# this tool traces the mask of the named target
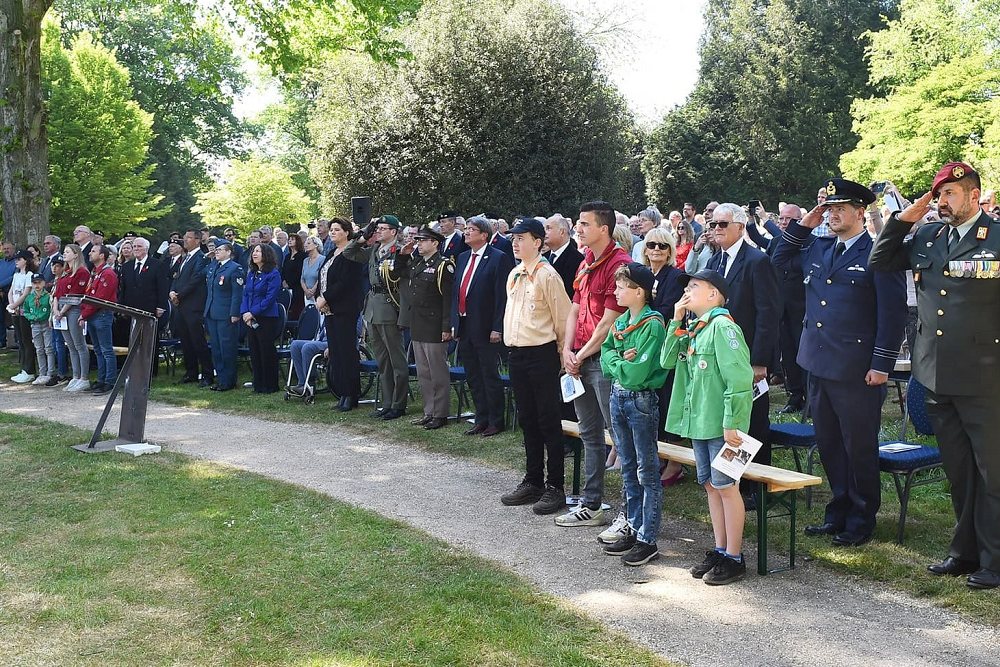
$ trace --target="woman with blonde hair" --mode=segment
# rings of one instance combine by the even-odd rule
[[[66,320],[66,328],[64,338],[68,349],[73,378],[63,391],[78,392],[89,388],[89,355],[80,318],[80,303],[89,283],[90,273],[85,264],[81,247],[76,244],[67,244],[62,252],[66,265],[63,275],[56,282],[54,296],[53,314]]]

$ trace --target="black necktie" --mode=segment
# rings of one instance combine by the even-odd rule
[[[961,238],[959,232],[957,228],[952,228],[950,233],[949,244],[949,250],[954,250],[960,242]]]
[[[846,244],[842,241],[838,241],[836,245],[835,252],[835,258],[839,257],[845,252],[846,248]]]
[[[724,278],[726,276],[726,272],[728,260],[729,257],[727,252],[723,251],[718,271]]]

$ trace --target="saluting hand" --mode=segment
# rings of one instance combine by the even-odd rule
[[[809,211],[803,219],[798,223],[802,226],[811,229],[817,228],[823,222],[823,214],[827,211],[828,206],[824,204],[819,204]]]
[[[911,223],[915,223],[924,218],[930,210],[930,204],[933,198],[932,192],[928,191],[913,203],[898,214],[896,218],[902,222]]]

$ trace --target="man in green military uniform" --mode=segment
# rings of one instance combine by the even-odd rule
[[[1000,224],[979,209],[980,175],[968,164],[955,162],[947,164],[935,175],[931,190],[903,211],[893,215],[886,224],[872,251],[868,267],[882,271],[912,270],[917,293],[918,327],[911,358],[913,377],[927,388],[927,409],[935,429],[944,468],[951,485],[952,501],[957,520],[947,559],[927,567],[935,575],[966,576],[969,588],[984,589],[1000,587],[1000,448],[996,447],[1000,416],[995,404],[1000,391]],[[910,235],[912,226],[928,214],[932,198],[937,198],[940,222],[927,222]]]
[[[362,232],[361,238],[356,238],[345,247],[343,255],[350,260],[361,263],[367,263],[371,288],[366,299],[363,316],[367,326],[369,343],[375,355],[382,395],[382,407],[374,412],[371,416],[387,420],[397,419],[405,414],[408,385],[408,369],[402,334],[399,323],[400,300],[398,278],[393,277],[395,266],[399,258],[400,248],[397,238],[401,225],[399,219],[393,215],[385,215],[371,221]]]
[[[426,225],[415,234],[413,241],[403,246],[396,261],[392,275],[400,280],[402,296],[399,325],[410,328],[418,379],[423,400],[423,415],[411,423],[431,431],[447,425],[450,408],[450,372],[447,356],[448,342],[452,339],[450,312],[455,269],[452,260],[439,253],[445,237]]]

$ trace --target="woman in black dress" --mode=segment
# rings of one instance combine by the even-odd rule
[[[351,261],[342,256],[342,252],[349,242],[353,231],[351,223],[341,218],[334,218],[330,225],[330,237],[335,245],[320,270],[319,296],[316,303],[318,309],[325,317],[328,345],[327,352],[332,391],[340,397],[339,410],[345,412],[357,407],[360,396],[360,368],[358,346],[357,322],[362,307],[365,264]]]
[[[303,261],[306,255],[302,238],[297,234],[290,234],[288,244],[289,253],[281,267],[282,279],[285,287],[289,288],[292,294],[288,311],[288,319],[294,321],[298,320],[304,307],[304,295],[301,284]]]

